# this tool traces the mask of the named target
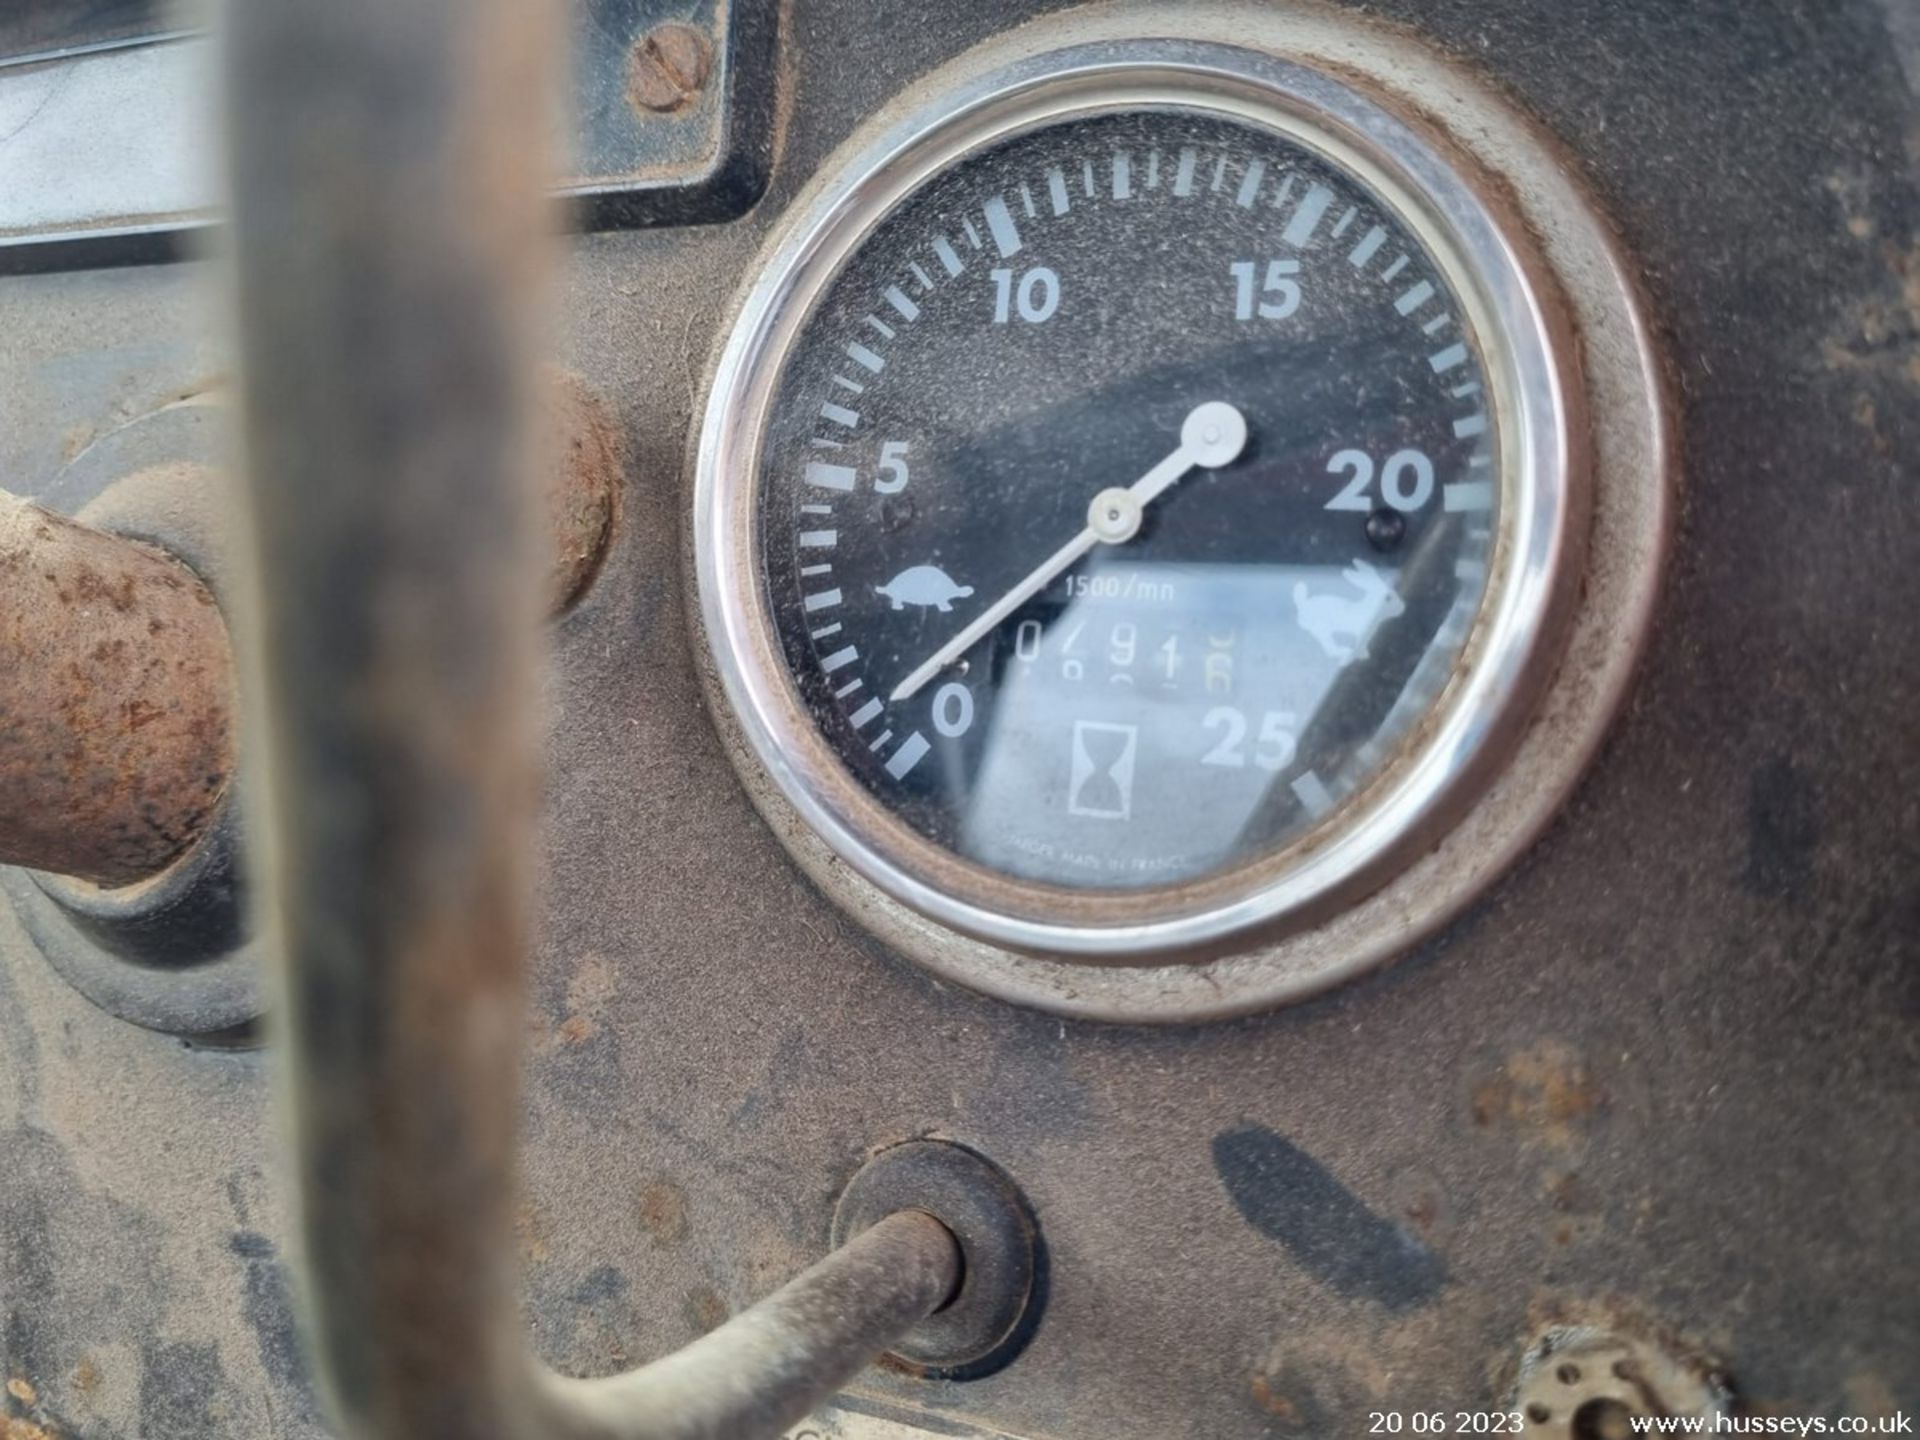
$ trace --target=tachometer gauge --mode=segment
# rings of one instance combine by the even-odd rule
[[[816,189],[753,289],[719,370],[702,444],[697,544],[704,613],[731,704],[784,801],[864,879],[935,922],[1015,952],[1124,963],[1174,963],[1315,923],[1432,843],[1487,779],[1536,698],[1577,568],[1588,497],[1568,365],[1519,238],[1444,149],[1344,79],[1234,47],[1136,40],[1066,50],[1017,63],[896,127]]]

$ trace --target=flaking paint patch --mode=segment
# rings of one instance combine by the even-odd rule
[[[1580,1051],[1557,1039],[1544,1039],[1514,1051],[1472,1083],[1469,1102],[1471,1120],[1477,1129],[1507,1129],[1540,1142],[1557,1151],[1570,1151],[1580,1146],[1596,1117],[1608,1107],[1609,1095]]]

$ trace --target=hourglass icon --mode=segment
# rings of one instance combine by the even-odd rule
[[[1138,730],[1138,726],[1088,721],[1075,721],[1073,730],[1068,810],[1071,815],[1102,819],[1125,820],[1130,819]]]

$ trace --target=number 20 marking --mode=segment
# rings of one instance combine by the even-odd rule
[[[1383,500],[1394,509],[1404,512],[1416,510],[1428,503],[1434,492],[1434,470],[1431,460],[1421,451],[1406,449],[1390,454],[1380,472],[1380,493]],[[1323,507],[1329,510],[1369,512],[1373,506],[1366,493],[1375,475],[1374,461],[1365,453],[1354,448],[1336,452],[1327,465],[1328,473],[1349,472],[1349,482]]]

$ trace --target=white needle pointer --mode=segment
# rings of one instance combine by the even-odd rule
[[[1144,508],[1194,468],[1217,469],[1235,460],[1244,448],[1248,433],[1245,419],[1237,407],[1228,402],[1212,401],[1195,406],[1181,425],[1180,445],[1130,486],[1104,489],[1091,499],[1087,526],[978,616],[896,686],[889,698],[893,703],[906,700],[1100,542],[1118,545],[1131,539],[1140,529]]]

